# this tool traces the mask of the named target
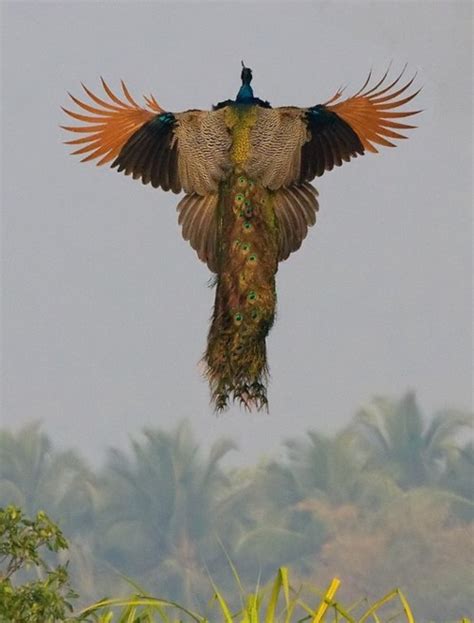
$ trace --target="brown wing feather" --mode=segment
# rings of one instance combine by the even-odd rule
[[[353,96],[345,100],[339,102],[342,93],[340,91],[324,105],[326,109],[335,113],[347,123],[356,133],[365,149],[374,153],[378,152],[374,144],[393,147],[396,145],[387,139],[406,139],[405,135],[395,131],[399,129],[411,129],[417,127],[394,121],[394,119],[401,119],[418,114],[421,110],[403,111],[393,111],[414,99],[421,89],[403,98],[399,98],[413,83],[415,76],[400,88],[393,90],[400,80],[404,72],[404,70],[390,85],[384,86],[388,71],[375,86],[368,88],[370,80],[370,75],[362,89]]]
[[[216,236],[217,231],[216,224],[216,209],[218,201],[218,194],[212,194],[204,196],[196,194],[188,194],[178,203],[177,210],[179,214],[178,218],[178,222],[182,227],[182,234],[184,239],[189,241],[192,247],[197,253],[199,258],[206,263],[211,271],[217,272],[216,243],[217,245]]]
[[[395,146],[391,139],[402,139],[407,137],[397,131],[416,127],[393,120],[414,115],[421,111],[398,111],[397,109],[411,101],[420,91],[401,97],[413,84],[414,77],[401,87],[397,87],[403,72],[392,82],[385,86],[388,71],[374,86],[370,86],[371,74],[356,94],[345,100],[339,101],[343,92],[340,90],[324,104],[305,109],[303,118],[308,131],[308,139],[301,147],[301,164],[297,181],[310,181],[314,178],[368,151],[378,153],[375,144],[391,147]]]
[[[300,248],[303,240],[306,236],[309,227],[315,224],[316,220],[316,213],[318,210],[317,191],[310,183],[304,183],[300,185],[294,185],[287,188],[281,188],[273,193],[273,205],[278,225],[279,233],[279,252],[278,261],[286,260],[290,254]]]
[[[78,126],[60,126],[65,130],[75,133],[87,134],[86,136],[66,141],[70,145],[83,145],[78,149],[72,152],[73,155],[84,155],[83,162],[98,159],[97,166],[102,165],[115,159],[119,154],[122,148],[136,131],[158,114],[164,112],[153,97],[146,100],[147,108],[140,107],[133,99],[124,83],[121,84],[126,101],[121,100],[114,94],[105,81],[101,79],[104,90],[110,102],[98,97],[83,85],[84,90],[95,106],[85,102],[69,94],[74,103],[80,108],[90,114],[86,115],[63,108],[64,112],[77,121],[82,123]]]
[[[223,110],[209,111],[192,110],[180,113],[166,113],[158,104],[153,96],[145,97],[146,107],[140,107],[122,81],[123,99],[119,98],[102,79],[105,98],[99,97],[82,85],[90,101],[86,103],[70,94],[70,98],[82,110],[78,112],[63,108],[65,113],[81,124],[74,126],[62,126],[65,130],[82,135],[65,143],[78,147],[72,154],[84,156],[82,161],[98,160],[97,166],[113,161],[111,166],[148,184],[178,193],[183,188],[188,194],[197,193],[203,196],[217,191],[219,183],[225,176],[229,163],[229,152],[232,140],[230,133],[225,123]]]

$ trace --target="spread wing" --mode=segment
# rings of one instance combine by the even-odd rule
[[[370,73],[362,88],[353,96],[340,102],[342,92],[338,91],[334,97],[324,104],[311,107],[304,110],[304,120],[308,130],[308,140],[303,144],[300,156],[301,161],[298,181],[308,181],[359,155],[363,155],[367,151],[378,153],[376,145],[396,147],[390,139],[403,139],[408,138],[398,131],[417,127],[403,123],[398,120],[420,113],[420,111],[398,111],[397,109],[413,99],[419,91],[400,97],[413,85],[414,77],[402,86],[397,87],[404,71],[391,84],[385,85],[388,70],[378,83],[370,87]]]
[[[370,74],[363,87],[354,95],[345,100],[340,100],[342,91],[338,91],[335,96],[325,103],[307,108],[286,107],[274,108],[258,108],[257,120],[251,132],[252,155],[249,161],[249,174],[262,181],[263,185],[272,190],[308,181],[368,151],[377,153],[376,145],[395,146],[391,139],[406,139],[400,130],[415,128],[399,121],[421,111],[401,111],[397,109],[412,100],[419,91],[403,96],[413,83],[414,78],[402,86],[398,87],[403,71],[391,84],[385,85],[388,71],[374,87],[369,86]]]
[[[413,83],[414,77],[400,88],[399,84],[403,71],[391,84],[385,85],[388,71],[378,83],[370,87],[370,75],[361,89],[353,96],[341,101],[340,90],[327,103],[307,108],[285,107],[272,109],[258,108],[257,121],[251,132],[252,155],[249,161],[249,174],[274,193],[274,204],[280,238],[280,261],[300,246],[309,226],[314,224],[318,205],[315,191],[308,182],[337,166],[369,151],[377,153],[376,145],[395,146],[392,140],[407,138],[399,131],[414,128],[400,121],[421,111],[401,111],[397,109],[412,100],[419,91],[404,96]]]
[[[141,107],[131,96],[125,84],[121,82],[124,99],[118,98],[102,79],[106,100],[98,96],[82,85],[91,102],[84,102],[70,94],[71,98],[82,111],[78,112],[63,108],[68,115],[82,124],[75,126],[61,126],[68,131],[82,136],[65,142],[78,148],[72,154],[83,155],[82,161],[97,160],[97,165],[111,163],[111,167],[157,187],[177,193],[183,189],[188,193],[197,193],[201,195],[216,191],[226,169],[231,138],[224,122],[224,111],[188,111],[180,113],[165,112],[158,104],[153,96],[145,97],[145,107]]]

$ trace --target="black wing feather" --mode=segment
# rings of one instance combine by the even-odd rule
[[[119,172],[124,171],[126,175],[132,174],[134,179],[142,179],[143,184],[151,183],[155,188],[160,186],[165,190],[171,190],[176,193],[180,192],[182,186],[179,182],[177,150],[173,135],[173,129],[177,121],[173,113],[163,113],[156,116],[142,126],[129,138],[112,164],[112,168],[117,167]]]
[[[364,148],[361,141],[350,125],[335,113],[331,111],[323,105],[319,105],[307,109],[305,119],[311,137],[303,146],[301,152],[301,171],[299,182],[310,181],[316,176],[320,176],[326,171],[332,170],[334,166],[341,166],[343,161],[348,161],[353,157],[364,154]]]

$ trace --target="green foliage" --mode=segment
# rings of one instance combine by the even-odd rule
[[[413,487],[433,484],[438,481],[445,467],[446,459],[456,445],[456,438],[460,431],[473,426],[473,418],[471,414],[453,410],[446,410],[436,413],[427,425],[420,410],[413,392],[408,392],[401,400],[395,401],[380,397],[375,397],[370,406],[360,410],[357,414],[353,428],[363,454],[367,458],[368,467],[378,469],[392,476],[396,483],[405,489]]]
[[[366,475],[362,473],[362,466],[363,462],[355,450],[356,441],[355,436],[352,432],[346,429],[332,437],[313,431],[309,431],[305,440],[291,439],[285,442],[287,450],[290,470],[298,484],[300,499],[317,498],[335,504],[342,504],[354,501],[358,495]]]
[[[71,623],[85,621],[99,623],[182,623],[186,622],[206,623],[216,619],[214,610],[211,619],[176,602],[147,595],[139,586],[129,581],[137,591],[132,597],[103,599],[73,615],[69,599],[76,596],[69,586],[67,568],[59,566],[53,569],[48,566],[39,550],[43,548],[52,553],[67,549],[67,543],[61,532],[42,511],[32,520],[26,518],[18,507],[10,506],[0,510],[0,559],[4,568],[0,580],[0,623]],[[218,618],[226,623],[301,623],[305,622],[318,623],[330,618],[335,622],[345,620],[349,623],[364,623],[370,619],[378,623],[403,619],[410,623],[415,623],[413,613],[402,591],[398,588],[371,604],[362,599],[350,607],[344,606],[335,597],[341,583],[338,577],[333,578],[327,590],[322,592],[309,585],[301,585],[296,589],[290,584],[288,569],[281,567],[273,581],[264,586],[259,585],[251,592],[245,592],[242,582],[232,562],[228,560],[239,596],[240,605],[236,608],[233,600],[229,601],[210,578],[209,582],[213,592],[211,603],[219,609]],[[14,586],[11,577],[32,566],[44,572],[44,578]],[[399,608],[386,609],[398,600]]]
[[[323,586],[331,576],[341,576],[343,602],[351,602],[361,595],[380,596],[388,586],[398,586],[408,594],[419,619],[438,621],[454,620],[465,613],[474,599],[470,570],[474,552],[472,533],[474,513],[474,466],[472,444],[462,437],[471,418],[462,412],[444,411],[425,418],[411,392],[397,401],[379,398],[358,413],[349,427],[331,436],[314,430],[286,442],[279,460],[266,460],[252,467],[228,469],[222,463],[235,444],[223,438],[203,453],[186,422],[172,430],[146,429],[142,436],[132,440],[128,451],[112,450],[104,467],[92,471],[75,451],[57,451],[36,423],[14,432],[0,431],[0,505],[24,503],[29,516],[44,507],[67,534],[70,549],[57,551],[57,561],[64,566],[68,555],[71,581],[81,595],[78,602],[81,607],[103,595],[125,596],[129,590],[122,576],[132,576],[147,589],[136,590],[139,597],[157,595],[182,604],[206,617],[212,614],[206,602],[210,577],[217,579],[232,612],[238,612],[240,600],[255,592],[255,584],[266,585],[276,568],[290,565],[297,580]],[[239,570],[243,593],[237,596],[227,554]],[[145,617],[147,605],[130,612]],[[48,578],[46,571],[40,569],[42,582]],[[16,575],[24,580],[23,568]],[[172,617],[168,606],[162,612]]]
[[[61,521],[63,529],[76,532],[80,530],[84,532],[91,528],[96,500],[95,479],[83,460],[75,451],[57,452],[47,435],[41,431],[39,422],[33,422],[23,427],[15,434],[7,430],[0,430],[0,504],[6,502],[17,505],[30,515],[34,514],[43,508],[47,508],[49,513]]]
[[[18,507],[10,506],[0,509],[0,623],[52,623],[57,620],[67,621],[72,609],[70,600],[76,596],[69,586],[67,567],[60,565],[51,568],[43,558],[42,550],[53,552],[67,549],[67,543],[61,531],[55,526],[44,512],[38,512],[33,520],[26,518]],[[39,577],[19,585],[14,582],[14,577],[34,569]]]
[[[147,587],[154,586],[153,578],[160,577],[160,590],[191,606],[208,581],[203,562],[213,571],[213,560],[219,553],[216,537],[232,530],[233,517],[227,513],[223,502],[226,490],[230,486],[229,478],[220,467],[221,461],[228,452],[235,448],[233,442],[222,439],[212,446],[207,457],[203,458],[187,423],[182,423],[171,433],[146,429],[144,442],[133,441],[131,458],[121,451],[112,451],[104,473],[104,488],[103,511],[100,516],[101,552],[117,568],[147,579]]]
[[[227,511],[240,517],[240,530],[231,542],[226,543],[227,548],[244,576],[250,578],[260,577],[262,581],[266,582],[275,569],[284,563],[303,568],[305,557],[318,552],[325,536],[325,527],[322,521],[298,505],[302,498],[298,483],[294,475],[288,467],[274,462],[263,462],[254,470],[239,470],[234,473],[234,482],[238,484],[235,493],[231,496]]]
[[[364,600],[347,608],[334,598],[341,583],[338,578],[333,578],[326,591],[320,591],[307,587],[300,587],[296,590],[290,585],[288,568],[282,567],[278,571],[273,581],[262,587],[258,587],[252,592],[245,594],[238,573],[234,570],[237,588],[240,594],[240,606],[237,611],[213,582],[213,594],[212,602],[218,607],[218,619],[226,623],[302,623],[306,620],[310,623],[321,623],[325,618],[336,622],[345,620],[349,623],[363,623],[371,619],[378,623],[384,620],[396,621],[405,620],[409,623],[415,623],[414,617],[407,600],[401,590],[396,589],[371,604],[366,603],[364,608],[358,613],[354,611]],[[179,623],[185,620],[200,623],[209,623],[209,619],[188,610],[175,603],[138,594],[126,599],[110,599],[99,602],[87,608],[81,615],[94,615],[97,623],[111,623],[114,613],[118,608],[118,623]],[[398,605],[397,609],[387,610],[387,605]],[[385,616],[381,619],[381,610]],[[214,612],[212,620],[216,620]],[[310,605],[315,600],[316,605]]]
[[[446,452],[446,468],[440,479],[440,484],[445,488],[455,492],[474,503],[474,486],[473,482],[474,464],[474,445],[471,441],[462,446],[453,446]],[[471,520],[474,519],[474,512],[469,514]]]

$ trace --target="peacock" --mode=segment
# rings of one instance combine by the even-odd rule
[[[368,152],[377,153],[376,145],[394,147],[393,139],[407,138],[400,132],[416,127],[400,121],[421,111],[397,109],[412,100],[420,90],[407,94],[415,77],[401,85],[402,72],[391,82],[387,79],[389,70],[372,87],[370,73],[362,88],[351,97],[343,100],[341,88],[325,103],[307,107],[274,107],[253,94],[252,70],[242,62],[241,85],[235,98],[219,102],[209,110],[192,109],[175,114],[160,107],[153,95],[144,96],[144,106],[138,105],[122,80],[120,97],[101,79],[104,95],[98,96],[82,84],[88,100],[69,95],[78,108],[63,111],[81,124],[61,127],[75,136],[65,143],[74,146],[72,154],[83,156],[82,162],[95,160],[154,187],[184,195],[176,207],[183,236],[214,275],[215,301],[204,358],[205,373],[210,385],[212,403],[218,412],[236,400],[247,409],[268,409],[267,390],[269,371],[266,350],[266,338],[274,322],[276,305],[275,278],[279,263],[300,248],[309,228],[315,224],[318,207],[318,191],[309,183],[316,177]]]

